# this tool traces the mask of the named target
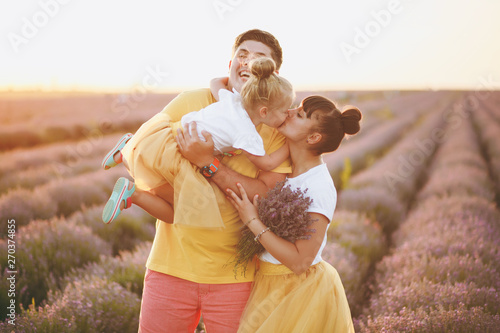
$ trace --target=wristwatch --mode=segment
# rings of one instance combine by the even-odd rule
[[[219,165],[220,161],[216,158],[214,158],[214,160],[210,165],[202,167],[200,170],[200,173],[206,178],[211,178],[217,172]]]

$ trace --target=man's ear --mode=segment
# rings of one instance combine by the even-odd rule
[[[266,118],[268,113],[268,108],[266,106],[262,106],[259,110],[259,114],[261,118]]]
[[[307,142],[310,144],[315,144],[321,141],[322,137],[322,134],[318,133],[319,132],[315,132],[311,134],[307,137]]]

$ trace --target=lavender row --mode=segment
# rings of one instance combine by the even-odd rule
[[[452,331],[457,332],[468,332],[472,331],[493,332],[500,326],[500,306],[499,300],[500,274],[500,251],[496,243],[500,236],[499,211],[491,201],[491,192],[471,185],[475,183],[486,185],[488,180],[485,162],[481,157],[476,136],[472,129],[471,120],[467,117],[447,124],[446,139],[437,152],[431,166],[428,182],[417,197],[417,201],[407,219],[393,236],[394,248],[391,255],[385,257],[376,267],[375,282],[369,307],[356,321],[357,330],[361,332],[387,331],[438,332]]]
[[[488,166],[481,153],[481,149],[476,132],[474,130],[471,120],[468,99],[464,98],[460,102],[455,104],[454,108],[457,116],[447,123],[448,125],[442,139],[443,143],[436,155],[434,161],[430,166],[429,171],[430,175],[427,182],[418,195],[419,201],[435,196],[461,195],[468,196],[479,196],[491,201],[494,199],[494,193],[488,171]]]
[[[102,158],[107,152],[118,140],[123,134],[118,135],[88,137],[84,140],[73,142],[65,142],[47,145],[35,148],[21,149],[0,153],[0,158],[3,162],[0,166],[0,192],[4,192],[13,185],[21,184],[21,187],[32,188],[38,186],[56,178],[60,179],[73,177],[82,173],[99,169]]]
[[[352,314],[355,316],[360,313],[366,298],[367,289],[365,282],[374,263],[379,261],[387,251],[387,241],[380,225],[374,220],[364,214],[352,211],[337,210],[328,230],[328,241],[322,253],[323,259],[333,265],[338,272],[342,279]]]
[[[18,306],[22,305],[25,309],[34,301],[36,306],[57,303],[51,294],[59,294],[56,298],[60,298],[70,284],[83,280],[88,281],[94,277],[102,277],[120,284],[123,288],[135,293],[138,298],[142,290],[142,281],[144,274],[144,264],[148,251],[143,249],[140,259],[133,260],[125,252],[152,240],[154,233],[154,222],[147,213],[140,211],[127,211],[120,215],[116,223],[110,226],[104,225],[100,220],[102,205],[91,208],[86,208],[67,218],[53,218],[49,220],[33,220],[28,225],[19,227],[16,232],[16,245],[18,249],[16,256],[17,279],[16,284]],[[7,287],[8,279],[7,258],[0,258],[1,287]],[[6,294],[0,296],[0,309],[6,309],[9,301]],[[118,254],[123,259],[119,263],[114,256]],[[6,246],[6,240],[0,240],[0,246]],[[71,310],[77,311],[78,307]],[[116,312],[113,316],[120,315]]]
[[[68,216],[73,213],[80,210],[82,206],[89,206],[105,202],[109,195],[117,178],[125,173],[124,168],[117,168],[107,171],[100,171],[84,174],[68,179],[57,179],[31,190],[21,188],[11,189],[6,193],[0,196],[0,219],[5,220],[15,217],[18,226],[27,225],[32,219],[47,219],[57,216]],[[1,238],[6,237],[7,233],[6,224],[2,224],[0,230]]]
[[[65,96],[49,96],[45,96],[7,97],[3,97],[0,106],[0,111],[7,119],[0,126],[0,150],[9,150],[24,147],[31,147],[69,140],[81,140],[94,135],[105,135],[118,132],[134,131],[145,121],[163,108],[176,95],[156,94],[121,94],[117,95],[105,94],[97,94]]]
[[[45,276],[38,274],[39,266],[29,276],[21,275],[20,287],[22,287],[28,278],[28,289],[22,288],[22,292],[38,292],[38,298],[33,294],[33,301],[23,305],[16,320],[16,332],[116,332],[137,332],[140,304],[140,298],[145,270],[144,265],[151,246],[151,242],[143,242],[132,252],[122,252],[116,257],[109,256],[109,249],[96,237],[88,237],[88,230],[68,221],[50,221],[48,225],[40,226],[37,230],[44,228],[48,246],[43,247],[36,259],[40,259],[48,266],[43,269]],[[69,236],[68,243],[62,249],[54,239],[58,236]],[[41,247],[33,241],[24,237],[23,245]],[[57,251],[63,252],[59,258],[43,257]],[[38,281],[38,289],[33,290],[36,276],[44,278]],[[0,322],[0,332],[8,328],[9,324]],[[50,259],[59,259],[59,264],[55,265]],[[71,234],[66,230],[69,226],[73,229]],[[50,282],[50,289],[47,293],[47,281]],[[57,235],[54,228],[61,229]],[[86,257],[77,251],[87,253]],[[75,255],[82,259],[77,261]],[[91,259],[84,262],[83,258]],[[40,295],[41,290],[46,293]]]
[[[323,253],[323,258],[337,268],[343,280],[347,281],[345,287],[351,309],[354,316],[360,313],[369,294],[367,284],[374,266],[388,251],[388,237],[398,226],[404,216],[411,197],[410,193],[418,187],[417,182],[427,162],[432,156],[439,142],[431,140],[436,132],[442,131],[444,120],[444,111],[447,109],[443,107],[436,112],[430,113],[416,124],[411,132],[395,145],[391,151],[369,168],[354,176],[351,184],[352,188],[345,189],[341,192],[339,200],[339,210],[335,213],[333,222],[329,229],[329,242]],[[414,156],[418,156],[418,164],[414,162],[410,167],[402,163],[407,160],[414,161]],[[397,181],[389,181],[394,174],[399,174]]]
[[[335,152],[324,156],[324,159],[328,166],[333,179],[338,189],[343,188],[348,185],[342,177],[342,173],[346,172],[346,168],[349,173],[355,173],[365,168],[374,162],[378,158],[383,155],[409,131],[419,126],[421,121],[425,118],[432,106],[436,107],[444,102],[437,100],[438,95],[432,95],[432,98],[427,99],[423,99],[417,103],[407,105],[404,112],[393,120],[384,122],[361,137],[351,142],[348,137],[346,142]],[[364,124],[362,123],[362,134],[364,131]]]
[[[480,103],[470,105],[473,109],[473,120],[474,120],[484,153],[489,165],[490,174],[494,182],[497,204],[500,204],[500,146],[497,144],[500,133],[500,109],[497,103],[496,107],[494,107],[491,100],[494,98],[490,98]],[[497,102],[500,103],[500,97]],[[495,114],[497,118],[494,117]]]
[[[339,208],[364,212],[371,216],[381,224],[387,234],[397,229],[399,223],[403,220],[413,195],[420,185],[419,181],[441,140],[440,136],[443,130],[442,128],[445,124],[445,115],[450,106],[435,110],[426,117],[409,133],[401,140],[383,157],[370,167],[355,175],[350,181],[349,188],[343,190],[339,197]]]

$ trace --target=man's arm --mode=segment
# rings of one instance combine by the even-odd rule
[[[237,192],[236,182],[242,184],[246,190],[249,196],[259,195],[265,197],[270,189],[274,188],[277,182],[283,181],[287,175],[269,171],[261,171],[256,179],[242,175],[223,164],[219,164],[218,170],[210,180],[214,182],[220,189],[224,191],[229,188]],[[197,134],[193,135],[190,133],[196,133],[196,123],[191,123],[189,128],[185,128],[184,132],[178,131],[176,138],[180,151],[185,158],[200,168],[204,166],[209,165],[214,161],[213,150],[213,141],[209,133],[203,132],[206,141],[200,140]]]

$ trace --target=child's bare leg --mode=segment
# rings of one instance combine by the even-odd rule
[[[114,162],[118,164],[122,163],[123,159],[122,161],[122,155],[121,151],[117,151],[114,155],[113,158]]]
[[[172,186],[168,183],[167,183],[163,185],[155,188],[151,190],[152,193],[160,197],[169,203],[173,206],[174,198],[174,190]]]
[[[132,203],[140,207],[154,217],[158,219],[167,223],[173,223],[174,211],[172,205],[158,196],[150,192],[137,189],[132,196]]]

